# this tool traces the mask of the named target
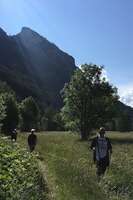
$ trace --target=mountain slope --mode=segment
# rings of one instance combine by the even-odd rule
[[[31,95],[37,99],[43,104],[48,105],[46,104],[50,104],[56,107],[61,107],[61,102],[60,91],[63,87],[65,83],[69,81],[71,76],[73,72],[76,68],[74,59],[70,56],[62,51],[56,46],[40,35],[34,31],[28,28],[24,27],[19,34],[13,36],[9,36],[0,28],[0,79],[7,82],[16,92],[19,97],[23,98]]]

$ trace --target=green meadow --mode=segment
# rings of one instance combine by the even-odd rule
[[[36,152],[38,152],[38,161],[49,191],[48,199],[63,200],[108,200],[106,199],[115,200],[133,200],[133,133],[129,133],[109,132],[106,135],[111,139],[113,147],[113,152],[111,160],[111,165],[102,180],[98,183],[95,173],[95,166],[92,159],[92,153],[90,149],[90,142],[83,142],[79,140],[79,135],[77,135],[65,132],[46,132],[42,133],[37,133],[38,139],[38,143],[36,148]],[[27,147],[27,134],[20,134],[18,141],[20,142],[22,146]]]

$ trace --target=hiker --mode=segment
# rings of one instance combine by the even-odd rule
[[[103,127],[101,127],[99,131],[98,136],[93,139],[91,144],[91,148],[93,151],[93,156],[95,165],[96,163],[97,171],[97,175],[99,181],[100,179],[100,178],[105,172],[110,163],[110,158],[112,151],[112,146],[109,139],[106,137],[105,136],[105,128]]]
[[[18,134],[16,129],[14,129],[11,134],[11,140],[16,142],[17,138],[17,134]]]
[[[28,137],[28,143],[30,150],[31,153],[35,148],[37,141],[37,136],[35,134],[35,129],[31,129],[31,132],[29,136]]]

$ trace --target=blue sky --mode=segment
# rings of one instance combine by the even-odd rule
[[[47,38],[49,40],[74,57],[77,65],[84,63],[94,63],[100,65],[104,65],[109,79],[113,84],[119,88],[119,92],[123,101],[128,104],[133,106],[133,34],[133,0],[59,0],[0,0],[0,26],[9,34],[15,34],[19,32],[23,26],[28,26]]]

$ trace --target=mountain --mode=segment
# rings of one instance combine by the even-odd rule
[[[5,82],[16,92],[18,99],[22,99],[28,96],[33,96],[37,101],[42,108],[52,105],[56,110],[62,106],[62,101],[60,96],[60,92],[63,87],[65,83],[69,82],[71,76],[76,68],[74,58],[61,50],[54,44],[48,41],[48,40],[29,28],[23,27],[20,33],[16,35],[12,36],[7,35],[5,31],[0,28],[0,80]],[[133,128],[133,108],[129,107],[119,101],[116,108],[117,112],[117,124],[119,119],[123,118],[123,120],[130,117],[132,124],[132,130]]]
[[[112,120],[111,119],[109,123],[107,123],[107,128],[108,130],[123,131],[121,132],[133,131],[133,108],[129,106],[128,106],[123,103],[119,101],[115,104],[114,111],[115,109],[115,116]]]
[[[24,26],[19,34],[12,36],[7,35],[5,31],[0,28],[0,80],[7,82],[16,93],[19,98],[23,98],[28,96],[32,96],[40,102],[43,106],[50,105],[55,106],[53,107],[58,108],[61,106],[62,102],[60,95],[60,91],[64,86],[65,83],[69,82],[71,76],[76,67],[75,63],[74,58],[61,50],[54,44],[50,42],[45,38],[41,36],[36,32]]]

